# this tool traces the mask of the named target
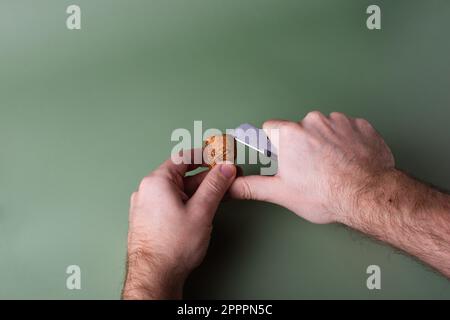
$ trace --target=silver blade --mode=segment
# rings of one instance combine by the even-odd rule
[[[236,140],[241,143],[267,156],[274,160],[277,160],[277,152],[275,148],[271,143],[264,131],[264,130],[255,127],[247,123],[242,124],[235,129],[233,134]]]

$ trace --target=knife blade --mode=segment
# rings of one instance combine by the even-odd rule
[[[233,132],[233,135],[237,141],[265,155],[273,160],[277,160],[277,151],[263,130],[246,123],[239,125]]]

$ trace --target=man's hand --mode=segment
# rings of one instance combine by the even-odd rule
[[[340,113],[333,113],[328,117],[316,111],[308,114],[303,120],[298,123],[278,120],[271,120],[264,123],[263,128],[270,139],[274,129],[278,129],[278,139],[271,139],[278,151],[278,172],[274,177],[262,176],[250,176],[237,178],[230,190],[232,197],[243,199],[263,200],[275,203],[285,207],[311,222],[320,223],[327,223],[339,221],[340,217],[355,210],[355,200],[362,189],[371,182],[383,175],[394,170],[394,158],[389,148],[380,136],[365,119],[352,119]]]
[[[234,165],[225,164],[217,165],[208,172],[204,172],[191,177],[185,177],[185,173],[196,168],[185,164],[175,165],[170,158],[156,170],[142,180],[137,192],[132,193],[129,220],[128,251],[128,270],[123,292],[123,299],[168,299],[181,298],[184,281],[192,270],[202,262],[208,248],[213,218],[220,201],[236,176],[236,169]]]
[[[393,245],[413,255],[432,266],[450,278],[450,196],[411,178],[394,167],[394,159],[390,150],[381,137],[365,119],[352,119],[340,113],[332,113],[328,118],[319,112],[311,112],[299,123],[272,120],[265,123],[263,127],[270,139],[272,129],[279,129],[279,140],[272,141],[278,149],[278,172],[274,177],[252,176],[237,178],[230,189],[231,197],[269,201],[283,206],[312,222],[319,223],[340,222]]]

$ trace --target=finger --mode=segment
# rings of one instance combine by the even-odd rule
[[[275,203],[279,202],[281,189],[280,186],[279,178],[275,176],[262,176],[255,175],[251,176],[239,177],[235,179],[228,192],[231,198],[237,199],[248,200],[254,200],[270,202]]]
[[[243,176],[244,174],[243,170],[241,166],[236,165],[236,178]],[[225,194],[222,200],[222,202],[226,202],[232,199],[231,195],[230,194],[230,187]]]
[[[354,130],[358,130],[358,127],[357,127],[353,118],[343,113],[339,112],[331,112],[329,116],[331,127],[336,131],[348,133],[352,132]]]
[[[312,122],[323,121],[329,118],[326,116],[321,112],[317,110],[313,110],[313,111],[308,112],[305,116],[301,121],[302,122]]]
[[[329,116],[330,119],[337,120],[341,120],[348,121],[353,119],[353,118],[341,112],[331,112]]]
[[[272,119],[263,123],[263,124],[262,128],[272,144],[277,148],[279,148],[279,132],[280,128],[292,122],[289,121],[277,119]]]
[[[184,178],[184,192],[190,197],[194,194],[198,187],[207,175],[209,171],[204,171],[195,175],[187,177]],[[243,175],[243,170],[240,166],[236,166],[236,177],[244,176]],[[229,194],[229,189],[225,194],[222,200],[223,201],[229,200],[231,198]]]
[[[235,178],[236,172],[236,167],[231,164],[219,164],[210,170],[199,186],[197,190],[187,204],[189,211],[203,216],[211,221],[219,204],[223,197]]]
[[[357,118],[352,121],[355,127],[356,128],[360,131],[364,133],[368,133],[368,132],[372,133],[374,132],[378,133],[375,129],[370,122],[365,119],[361,118]]]
[[[208,173],[208,171],[203,171],[191,176],[189,176],[184,178],[184,190],[186,194],[190,197],[194,194],[197,189]],[[236,165],[236,177],[244,176],[243,175],[243,171],[242,167]],[[225,198],[226,197],[230,195],[225,194]]]
[[[189,197],[193,195],[198,188],[201,183],[207,175],[209,171],[204,171],[188,177],[184,177],[184,190],[185,192]]]
[[[130,197],[130,204],[129,213],[129,217],[131,217],[134,211],[135,205],[136,207],[137,192],[133,192]]]
[[[162,163],[158,169],[156,169],[156,172],[164,172],[168,173],[182,177],[188,172],[194,170],[199,167],[205,165],[202,163],[194,163],[197,155],[197,158],[200,154],[200,159],[202,159],[202,148],[195,148],[197,149],[184,150],[180,151],[180,153],[172,155],[169,159]]]
[[[351,117],[346,115],[346,114],[339,112],[332,112],[331,114],[330,112],[329,118],[334,125],[339,124],[341,125],[344,124],[349,127],[353,125],[353,123],[352,123],[354,119]]]
[[[333,113],[329,117],[324,115],[324,114],[319,111],[312,111],[307,113],[305,117],[299,122],[305,129],[313,129],[319,132],[320,132],[325,129],[326,129],[330,130],[332,126],[331,125]]]

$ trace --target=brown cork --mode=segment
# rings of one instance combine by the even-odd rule
[[[203,153],[203,158],[205,163],[212,168],[217,164],[225,162],[230,163],[235,163],[236,159],[236,152],[237,154],[236,143],[234,137],[226,134],[212,136],[206,139],[204,144]]]

